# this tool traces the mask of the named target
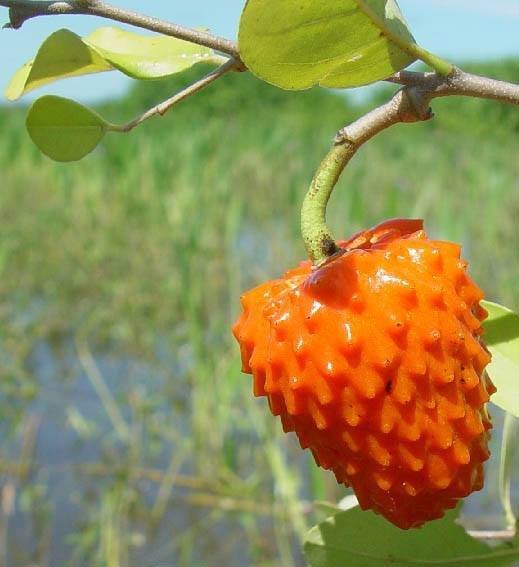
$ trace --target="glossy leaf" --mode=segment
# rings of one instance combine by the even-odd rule
[[[83,39],[89,45],[103,56],[105,60],[125,74],[137,79],[154,79],[166,77],[185,70],[198,63],[221,63],[224,59],[218,56],[209,48],[175,38],[162,35],[142,35],[130,32],[113,27],[102,27]]]
[[[505,418],[500,456],[499,493],[508,528],[513,528],[516,523],[516,518],[513,509],[511,499],[511,478],[513,471],[513,465],[515,464],[519,447],[519,419],[508,413]]]
[[[28,114],[26,123],[28,131],[33,141],[44,154],[57,161],[66,162],[79,160],[91,152],[103,138],[110,125],[97,114],[89,109],[71,100],[54,96],[46,96],[37,100],[31,108]]]
[[[342,567],[351,565],[357,567],[378,567],[385,565],[423,567],[427,565],[445,566],[464,565],[472,567],[503,567],[511,565],[519,559],[519,549],[517,540],[510,545],[492,548],[470,537],[463,528],[454,522],[455,515],[451,513],[441,520],[428,523],[422,528],[406,531],[398,529],[381,517],[357,508],[337,514],[310,530],[305,543],[305,555],[310,567]]]
[[[239,48],[241,57],[252,72],[265,81],[286,89],[306,89],[318,84],[327,87],[353,87],[371,83],[385,78],[416,60],[416,45],[395,0],[328,0],[322,3],[311,0],[248,0],[241,18],[239,34]]]
[[[485,332],[484,339],[492,355],[492,361],[488,368],[488,372],[497,389],[496,393],[492,397],[492,402],[514,416],[519,417],[519,316],[503,306],[489,302],[483,302],[483,306],[489,311],[489,318],[484,322]]]
[[[60,79],[82,75],[112,70],[112,66],[107,62],[94,50],[84,43],[80,37],[69,30],[61,29],[48,37],[40,47],[34,60],[26,64],[16,72],[6,89],[5,94],[9,100],[16,100],[29,91]]]

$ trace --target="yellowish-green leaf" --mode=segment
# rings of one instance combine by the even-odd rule
[[[36,101],[32,106],[28,114],[26,123],[28,131],[33,141],[42,152],[53,160],[61,162],[67,162],[79,160],[91,152],[99,143],[111,125],[104,121],[98,114],[83,106],[71,100],[55,96],[44,96]]]
[[[220,63],[225,60],[216,54],[209,48],[175,38],[162,35],[142,35],[130,32],[113,27],[102,27],[83,39],[89,45],[102,55],[106,61],[124,73],[136,79],[154,79],[166,77],[185,70],[198,63]]]
[[[514,416],[519,417],[519,315],[504,307],[491,302],[483,302],[484,307],[489,311],[489,318],[484,322],[485,332],[484,339],[492,355],[492,361],[488,368],[488,372],[497,389],[496,393],[492,397],[492,402]]]
[[[95,51],[85,44],[79,36],[68,30],[62,29],[49,36],[40,47],[34,60],[24,65],[13,77],[5,91],[6,97],[10,100],[16,100],[24,94],[32,90],[60,79],[70,77],[112,70],[112,66]]]
[[[445,518],[427,523],[423,528],[406,531],[397,528],[384,519],[372,513],[355,508],[346,512],[339,513],[311,529],[307,536],[304,549],[308,564],[312,567],[372,567],[391,566],[400,567],[409,566],[422,567],[430,565],[439,566],[502,567],[514,565],[519,558],[519,549],[517,539],[506,546],[490,547],[470,537],[463,528],[455,523],[453,513],[448,513]]]
[[[252,72],[265,81],[286,89],[305,89],[318,84],[327,87],[355,87],[383,79],[404,68],[417,59],[417,47],[395,0],[248,0],[241,18],[239,34],[239,48],[242,59]]]
[[[163,78],[185,70],[198,63],[207,63],[220,64],[226,60],[208,48],[174,38],[161,35],[140,35],[112,27],[104,27],[83,38],[66,29],[59,30],[47,38],[41,46],[34,60],[27,63],[15,73],[5,91],[6,97],[10,100],[15,100],[32,90],[60,79],[117,69],[135,79],[154,79]]]

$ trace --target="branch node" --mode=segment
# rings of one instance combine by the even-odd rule
[[[131,25],[151,31],[208,47],[222,53],[229,55],[237,60],[240,59],[237,45],[233,42],[224,38],[213,35],[209,33],[192,29],[135,12],[119,8],[100,0],[0,0],[0,6],[9,8],[10,27],[17,30],[29,19],[46,16],[71,15],[85,15],[94,16]]]
[[[355,142],[349,134],[348,131],[348,126],[341,128],[337,133],[334,139],[334,143],[335,145],[346,144],[355,144]]]
[[[402,90],[402,101],[400,109],[400,118],[403,123],[411,123],[419,121],[427,121],[433,118],[433,112],[430,106],[431,94],[424,90],[416,87],[404,87]]]
[[[10,29],[16,30],[20,29],[25,22],[31,17],[18,10],[14,8],[9,8],[9,16],[10,22],[4,26]]]
[[[327,258],[334,255],[339,251],[339,247],[333,239],[327,236],[323,239],[321,243],[320,243],[323,255]]]
[[[235,57],[235,64],[233,70],[236,72],[247,72],[248,70],[247,66],[240,60],[242,59],[236,59]]]

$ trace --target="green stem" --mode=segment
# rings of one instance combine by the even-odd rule
[[[326,224],[326,208],[332,192],[343,170],[355,153],[356,149],[353,144],[346,142],[335,145],[321,163],[309,189],[303,204],[301,214],[301,230],[307,253],[314,264],[319,264],[339,250],[332,235]]]
[[[321,163],[302,206],[301,217],[301,227],[303,239],[309,256],[314,264],[319,264],[340,250],[326,224],[326,208],[332,192],[343,170],[362,145],[384,130],[398,123],[408,123],[427,120],[433,117],[429,105],[431,94],[414,89],[405,88],[400,90],[385,104],[373,110],[347,127],[340,130],[335,139],[335,144]]]
[[[454,70],[454,66],[450,63],[431,53],[425,49],[414,43],[413,47],[413,51],[416,56],[425,63],[431,67],[439,74],[446,77],[450,75]]]

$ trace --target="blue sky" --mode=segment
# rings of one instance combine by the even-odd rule
[[[483,59],[519,56],[519,0],[399,0],[400,5],[418,42],[430,50],[455,62],[471,59]],[[217,34],[234,39],[236,34],[240,12],[245,0],[147,0],[113,0],[119,6],[140,11],[192,27],[207,27]],[[30,21],[20,31],[0,30],[0,87],[3,88],[16,68],[32,57],[40,43],[54,30],[65,27],[83,35],[95,28],[107,24],[101,20],[77,16],[42,18]],[[37,93],[50,92],[87,101],[110,95],[116,95],[126,90],[129,80],[115,72],[98,76],[69,80],[45,89]],[[7,10],[0,9],[0,21],[7,21]]]

